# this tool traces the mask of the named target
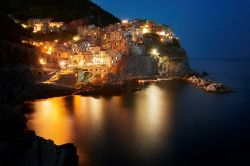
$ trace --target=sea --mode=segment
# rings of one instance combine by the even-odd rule
[[[238,59],[194,59],[189,62],[192,68],[200,72],[205,71],[209,73],[208,78],[222,83],[231,88],[235,92],[224,94],[214,94],[205,92],[193,85],[178,81],[168,81],[147,85],[142,90],[134,92],[126,92],[119,96],[71,96],[52,98],[29,102],[27,106],[32,111],[26,115],[29,129],[35,130],[36,134],[47,139],[52,139],[56,144],[75,143],[79,156],[80,166],[97,166],[101,165],[134,166],[165,166],[222,165],[233,165],[238,166],[250,164],[250,60]]]

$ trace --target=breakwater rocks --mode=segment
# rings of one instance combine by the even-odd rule
[[[0,139],[0,165],[3,166],[65,166],[78,166],[78,159],[76,147],[72,144],[67,144],[59,146],[55,145],[52,140],[47,140],[43,138],[36,135],[34,131],[28,130],[26,128],[26,122],[25,118],[19,109],[15,109],[12,107],[4,106],[6,107],[0,107],[0,132],[1,130]]]
[[[232,90],[224,85],[225,84],[219,83],[217,83],[213,81],[206,78],[196,76],[192,76],[186,79],[189,83],[191,83],[208,92],[215,93],[227,93],[232,92]]]

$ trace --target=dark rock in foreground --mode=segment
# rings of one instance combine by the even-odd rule
[[[74,166],[78,165],[78,159],[76,147],[72,144],[67,144],[59,146],[55,145],[53,141],[44,139],[40,137],[36,136],[35,132],[30,130],[26,130],[25,119],[21,112],[21,111],[6,107],[4,109],[3,106],[0,110],[0,128],[1,132],[0,137],[0,165],[3,166],[19,165],[24,166]]]
[[[29,142],[31,142],[31,146],[25,151],[21,160],[21,165],[26,166],[75,166],[78,164],[78,160],[76,147],[72,144],[67,144],[59,146],[56,146],[52,140],[46,140],[40,137],[36,136],[34,132],[30,131],[25,131],[31,133],[25,133],[27,134],[26,139],[30,139]]]

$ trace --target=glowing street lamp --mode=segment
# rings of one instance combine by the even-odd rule
[[[130,22],[127,20],[122,20],[122,24],[128,24]]]
[[[142,30],[142,33],[145,34],[150,33],[150,29],[146,27],[145,26]]]
[[[79,63],[79,66],[82,67],[83,67],[84,63],[84,61],[82,59]]]
[[[40,57],[39,61],[41,65],[46,65],[46,63],[45,59],[41,58]]]
[[[81,39],[80,36],[74,36],[73,39],[74,42],[76,42],[80,40]]]
[[[159,53],[157,49],[152,49],[151,54],[153,55],[157,55],[155,56],[159,55]]]
[[[60,61],[62,62],[59,62],[59,66],[62,68],[65,68],[66,64],[64,61]]]
[[[48,47],[48,49],[46,53],[50,55],[52,54],[52,49],[53,51],[52,47]],[[47,47],[46,46],[46,48],[47,48]]]
[[[25,24],[21,24],[24,29],[27,29],[28,27],[29,26]]]
[[[158,33],[160,36],[166,36],[166,32],[164,31],[162,31]]]

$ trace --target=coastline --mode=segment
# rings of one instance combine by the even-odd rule
[[[112,82],[94,86],[87,86],[84,88],[78,89],[75,87],[71,87],[62,85],[54,84],[39,83],[35,85],[35,91],[31,98],[27,101],[32,101],[40,99],[44,99],[56,97],[67,96],[71,95],[94,96],[115,96],[120,95],[127,91],[136,91],[141,90],[146,84],[168,81],[182,81],[187,83],[192,84],[208,93],[229,93],[233,91],[222,83],[218,83],[209,79],[205,77],[199,76],[191,76],[189,77],[168,77],[170,78],[162,77],[144,77],[132,78],[124,80],[117,81],[118,83],[114,81]]]

